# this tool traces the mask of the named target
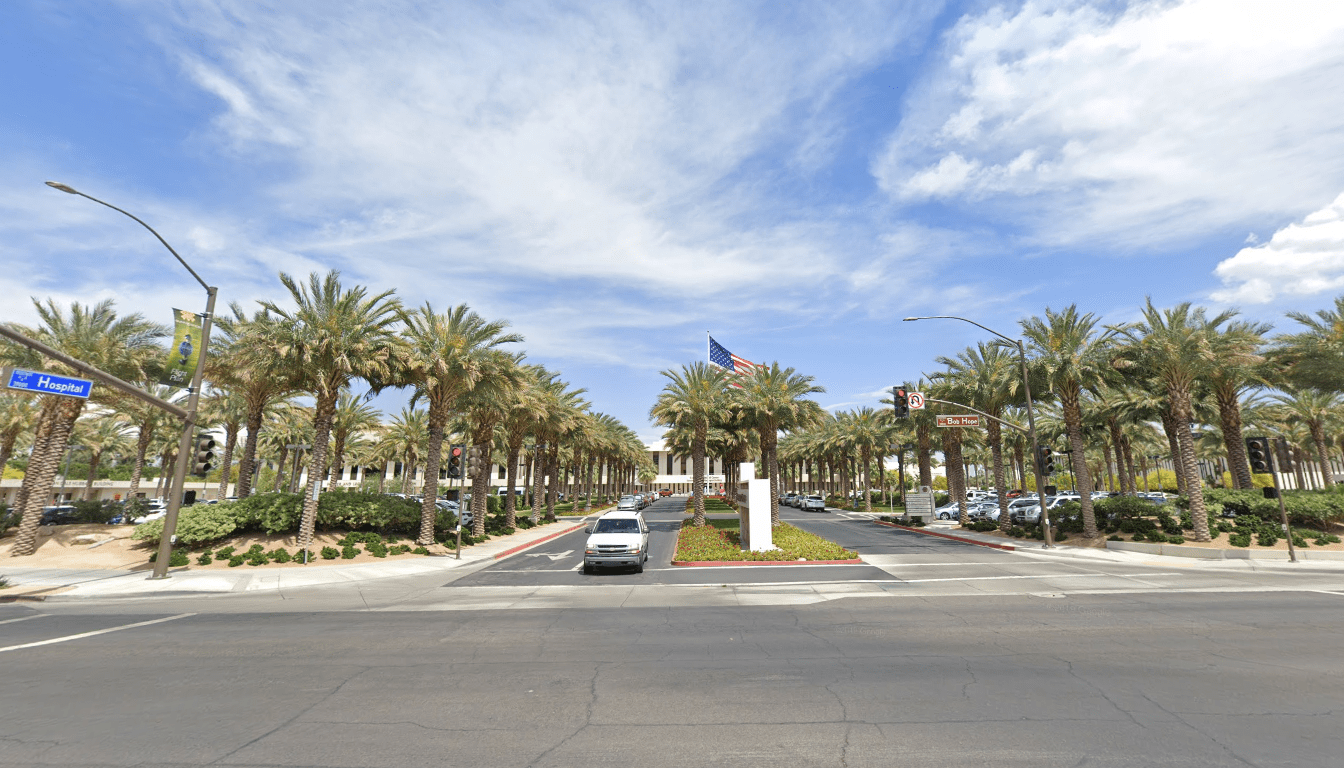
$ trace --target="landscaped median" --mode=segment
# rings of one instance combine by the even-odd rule
[[[781,524],[772,529],[772,541],[779,549],[766,552],[745,551],[741,550],[739,523],[737,519],[710,519],[700,528],[684,522],[679,533],[676,553],[671,564],[675,566],[699,566],[729,563],[745,565],[859,564],[863,562],[855,552],[847,550],[835,543],[787,524]]]

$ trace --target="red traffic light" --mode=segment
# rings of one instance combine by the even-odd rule
[[[460,457],[462,453],[462,447],[452,447],[451,450],[451,456],[456,457]]]

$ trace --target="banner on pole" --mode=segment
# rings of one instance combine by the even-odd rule
[[[189,387],[199,359],[200,344],[203,337],[204,317],[196,313],[175,308],[173,311],[175,323],[174,335],[160,383],[169,386],[180,388]]]

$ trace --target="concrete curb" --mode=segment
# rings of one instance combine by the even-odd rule
[[[1115,551],[1136,552],[1155,555],[1213,560],[1255,560],[1275,562],[1290,562],[1287,550],[1222,549],[1139,542],[1122,542],[1106,541],[1106,548]],[[1344,561],[1344,552],[1335,551],[1299,549],[1296,554],[1299,560],[1310,560],[1334,562]]]
[[[492,559],[499,560],[567,534],[584,527],[583,523],[560,531],[556,532],[534,541],[522,544],[494,555]]]
[[[812,560],[802,561],[798,560],[786,561],[672,561],[671,566],[688,567],[714,567],[737,566],[793,566],[865,564],[862,559],[849,559],[847,560]]]
[[[909,527],[883,521],[875,520],[873,522],[878,525],[895,528],[916,533],[938,537],[969,544],[1006,551],[1015,551],[1019,548],[1014,545],[993,543],[936,531],[920,528]]]

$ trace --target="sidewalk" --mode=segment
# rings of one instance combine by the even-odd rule
[[[570,517],[464,548],[460,561],[451,554],[424,556],[403,555],[385,562],[339,565],[318,565],[266,568],[243,566],[227,571],[214,570],[193,572],[189,567],[169,570],[170,578],[150,581],[147,571],[68,569],[9,567],[7,563],[0,563],[0,574],[7,578],[11,586],[0,591],[0,602],[13,602],[17,600],[61,600],[87,598],[136,597],[175,594],[238,593],[278,590],[445,572],[502,559],[585,526],[590,517]]]
[[[1328,572],[1344,572],[1344,561],[1318,560],[1301,560],[1295,564],[1277,556],[1265,559],[1241,557],[1223,559],[1222,550],[1210,549],[1208,557],[1174,556],[1146,552],[1061,546],[1046,550],[1041,542],[1031,539],[1007,539],[961,529],[956,522],[930,522],[924,529],[902,528],[919,533],[941,534],[978,545],[1011,551],[1022,555],[1046,558],[1064,558],[1130,564],[1159,565],[1167,567],[1195,567],[1219,570],[1274,570]]]

